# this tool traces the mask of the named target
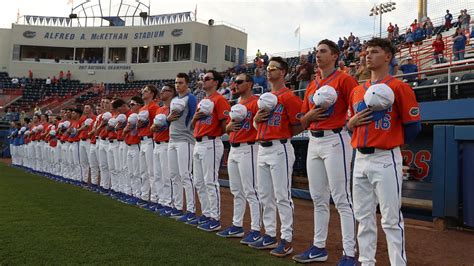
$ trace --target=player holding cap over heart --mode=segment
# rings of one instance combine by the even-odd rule
[[[352,154],[352,148],[350,144],[350,137],[345,127],[350,94],[353,88],[357,86],[357,81],[347,74],[336,69],[340,51],[336,43],[326,39],[319,42],[316,51],[316,59],[321,77],[317,77],[308,85],[301,110],[305,114],[301,120],[304,127],[308,129],[310,133],[307,160],[307,170],[310,194],[314,205],[314,237],[312,245],[304,252],[293,257],[295,261],[302,262],[326,261],[328,257],[326,246],[330,213],[329,205],[331,196],[340,215],[343,246],[343,253],[339,263],[346,265],[355,264],[355,223],[350,186],[350,173]]]
[[[371,79],[353,90],[350,99],[348,128],[353,131],[352,140],[352,146],[357,149],[353,173],[353,192],[355,216],[359,224],[358,232],[359,260],[364,265],[375,265],[375,260],[377,237],[376,208],[380,203],[382,227],[386,236],[389,257],[391,265],[407,265],[407,259],[405,250],[404,223],[401,211],[402,167],[402,158],[400,146],[413,140],[421,129],[419,109],[414,92],[409,85],[389,75],[389,64],[395,54],[395,49],[389,40],[375,38],[367,42],[367,66],[371,73]]]
[[[257,164],[258,193],[263,209],[263,221],[266,233],[261,239],[249,245],[254,248],[261,249],[274,249],[269,253],[279,257],[283,257],[293,252],[292,242],[293,232],[293,217],[294,207],[291,195],[291,189],[293,166],[295,159],[294,149],[289,139],[302,131],[300,120],[301,115],[300,111],[302,103],[301,99],[285,86],[285,76],[288,71],[288,64],[280,57],[272,57],[267,68],[267,78],[272,87],[272,91],[261,95],[258,101],[259,110],[254,119],[259,145]],[[276,213],[277,209],[281,222],[281,241],[277,245],[276,234]]]
[[[247,202],[249,203],[251,220],[251,231],[240,242],[243,244],[249,244],[261,239],[260,230],[261,223],[260,206],[257,189],[256,166],[258,147],[255,141],[257,133],[253,125],[253,119],[258,110],[257,102],[259,98],[252,94],[253,82],[251,77],[247,74],[239,74],[231,86],[232,95],[239,97],[239,103],[232,106],[226,128],[226,131],[229,135],[229,141],[231,146],[228,158],[227,165],[231,192],[234,196],[233,207],[233,221],[231,226],[216,234],[223,237],[244,237],[243,222]]]

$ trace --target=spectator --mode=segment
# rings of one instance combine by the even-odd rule
[[[458,17],[458,27],[461,27],[462,26],[462,22],[464,17],[464,10],[460,10],[460,15]]]
[[[341,61],[338,62],[338,64],[340,71],[347,73],[348,73],[348,69],[345,65],[345,62],[341,60]]]
[[[394,36],[394,27],[390,21],[388,28],[387,27],[388,37],[389,40],[393,40]]]
[[[129,77],[129,82],[133,82],[134,80],[134,74],[133,70],[130,70]]]
[[[405,79],[409,81],[415,81],[417,78],[417,74],[407,75],[406,74],[414,73],[418,72],[418,70],[417,66],[413,63],[413,59],[410,57],[408,57],[406,63],[400,66],[400,70],[405,74],[403,77]]]
[[[453,18],[452,14],[448,11],[450,10],[446,10],[446,14],[444,18],[445,18],[445,25],[446,31],[450,31],[449,30],[452,26],[451,22]]]
[[[396,75],[397,75],[399,67],[397,59],[393,56],[391,61],[389,65],[389,74],[393,76]]]
[[[469,33],[469,29],[471,17],[470,16],[467,12],[467,9],[464,9],[464,14],[462,18],[461,25],[461,27],[467,35]]]
[[[45,84],[49,86],[49,84],[50,86],[52,82],[49,76],[48,76],[45,82]]]
[[[353,62],[349,64],[349,68],[347,73],[354,78],[356,78],[357,70],[357,64],[354,62]]]
[[[62,69],[59,73],[59,79],[61,82],[64,78],[64,73]]]
[[[398,39],[399,37],[399,28],[397,24],[395,24],[394,28],[394,32],[393,34],[395,39]]]
[[[232,96],[231,95],[231,91],[229,87],[227,82],[223,82],[218,90],[219,95],[220,94],[229,101],[230,100]]]
[[[423,28],[419,27],[413,32],[413,40],[417,45],[421,43],[426,36],[425,37],[425,32]]]
[[[296,71],[296,67],[291,67],[291,70],[287,74],[285,78],[287,84],[291,85],[290,86],[293,90],[298,87],[297,75]]]
[[[341,37],[339,37],[338,44],[339,49],[342,51],[344,46],[344,39],[343,41]]]
[[[129,76],[128,72],[125,72],[124,75],[124,82],[127,83],[129,82]]]
[[[69,69],[66,74],[66,77],[69,82],[71,79],[72,74],[71,73]]]
[[[203,81],[198,81],[194,90],[193,93],[196,97],[197,99],[197,103],[201,102],[200,101],[206,97],[206,93],[203,89]]]
[[[55,75],[54,77],[53,75],[52,84],[56,85],[58,82],[58,80]]]
[[[262,93],[267,91],[267,82],[266,77],[261,73],[263,72],[262,69],[257,69],[259,68],[255,69],[255,74],[253,78],[254,87],[262,86],[262,91],[254,91],[254,93]]]
[[[262,54],[258,48],[256,55],[257,58],[259,58],[263,55]]]
[[[267,66],[269,62],[269,57],[266,52],[263,56],[263,60],[264,66]]]
[[[457,28],[452,40],[453,42],[453,49],[454,61],[463,60],[464,60],[464,56],[467,38],[464,34],[462,28]]]
[[[37,115],[35,114],[40,114],[41,116],[42,113],[41,108],[36,104],[34,110],[34,114]]]
[[[356,79],[360,81],[370,79],[371,75],[371,71],[367,68],[366,61],[365,57],[361,57],[360,64],[357,70],[356,75]]]
[[[444,61],[443,55],[445,47],[444,44],[441,33],[438,33],[436,37],[436,39],[433,43],[432,46],[434,49],[434,56],[436,64],[443,63]]]
[[[313,55],[311,51],[308,51],[307,58],[308,63],[313,64]]]
[[[28,71],[28,75],[30,82],[33,78],[33,73],[31,69]]]
[[[418,22],[416,18],[413,23],[410,25],[411,29],[411,32],[415,32],[415,31],[418,27]]]
[[[431,39],[432,35],[433,35],[434,27],[432,22],[430,18],[428,16],[427,19],[425,22],[424,28],[426,29],[426,35],[428,39]]]
[[[301,55],[300,58],[300,63],[297,68],[297,80],[299,83],[298,90],[298,94],[302,99],[304,96],[305,90],[309,83],[313,74],[313,68],[311,64],[307,61],[307,59],[306,55]]]
[[[414,37],[411,29],[409,28],[406,33],[405,38],[405,42],[410,48],[413,45],[414,41]]]

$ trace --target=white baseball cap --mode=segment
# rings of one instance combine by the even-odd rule
[[[206,115],[209,116],[212,114],[214,106],[214,103],[209,99],[202,99],[198,105],[199,110]]]
[[[102,119],[105,120],[110,120],[108,119],[112,118],[112,114],[109,112],[104,112],[106,113],[102,114]]]
[[[89,126],[93,123],[93,120],[91,118],[88,118],[84,121],[84,125]]]
[[[53,128],[53,130],[50,130],[49,134],[52,136],[56,136],[56,132]]]
[[[68,121],[64,121],[63,124],[64,129],[65,128],[69,128],[70,124],[70,122]]]
[[[127,118],[125,114],[120,114],[116,117],[117,121],[117,122],[122,123],[126,122]]]
[[[142,110],[144,111],[140,111],[138,115],[138,119],[141,121],[145,121],[148,120],[149,116],[149,112],[146,110]]]
[[[116,118],[112,118],[108,120],[108,125],[112,127],[115,127],[117,123],[117,119]]]
[[[258,108],[265,111],[270,111],[274,109],[278,101],[278,100],[277,96],[270,92],[266,92],[268,93],[263,93],[259,98],[257,102]]]
[[[373,111],[372,115],[374,121],[382,118],[390,107],[393,105],[395,98],[394,92],[388,85],[384,84],[376,84],[369,87],[365,93],[364,97],[364,101],[367,107]]]
[[[240,104],[236,104],[231,107],[231,109],[229,115],[232,121],[240,122],[242,121],[246,118],[247,114],[247,109],[245,105]]]
[[[183,111],[185,108],[186,104],[185,100],[179,98],[175,98],[171,101],[170,106],[170,110],[171,112],[175,111],[179,113]]]
[[[337,99],[338,96],[336,91],[333,87],[328,85],[324,85],[316,91],[313,95],[313,101],[316,106],[328,109],[333,105],[336,103]]]
[[[164,114],[157,114],[154,119],[154,124],[159,127],[162,127],[167,124],[167,116]]]
[[[20,130],[20,132],[24,132],[28,129],[26,127],[22,127]]]
[[[37,132],[37,128],[35,125],[32,129],[32,132],[35,133]]]
[[[37,130],[40,131],[41,131],[45,128],[42,127],[44,126],[40,124],[40,125],[37,126]]]
[[[137,124],[138,120],[138,115],[135,113],[131,114],[128,118],[128,122],[133,125]]]
[[[30,131],[28,130],[26,130],[24,134],[26,135],[30,135]]]
[[[56,130],[56,126],[54,125],[53,124],[50,128],[50,130]]]

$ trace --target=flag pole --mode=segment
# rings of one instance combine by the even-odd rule
[[[300,56],[301,51],[300,47],[301,39],[301,25],[299,25],[298,30],[299,41],[298,42],[298,56]]]

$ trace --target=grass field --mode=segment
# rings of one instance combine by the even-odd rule
[[[54,182],[44,177],[27,173],[0,163],[0,264],[138,264],[215,264],[222,265],[245,264],[249,265],[262,264],[288,264],[290,261],[274,258],[266,252],[257,251],[233,241],[220,238],[213,233],[204,232],[185,224],[181,224],[172,219],[159,217],[155,214],[135,207],[126,205],[104,196],[70,185]]]

